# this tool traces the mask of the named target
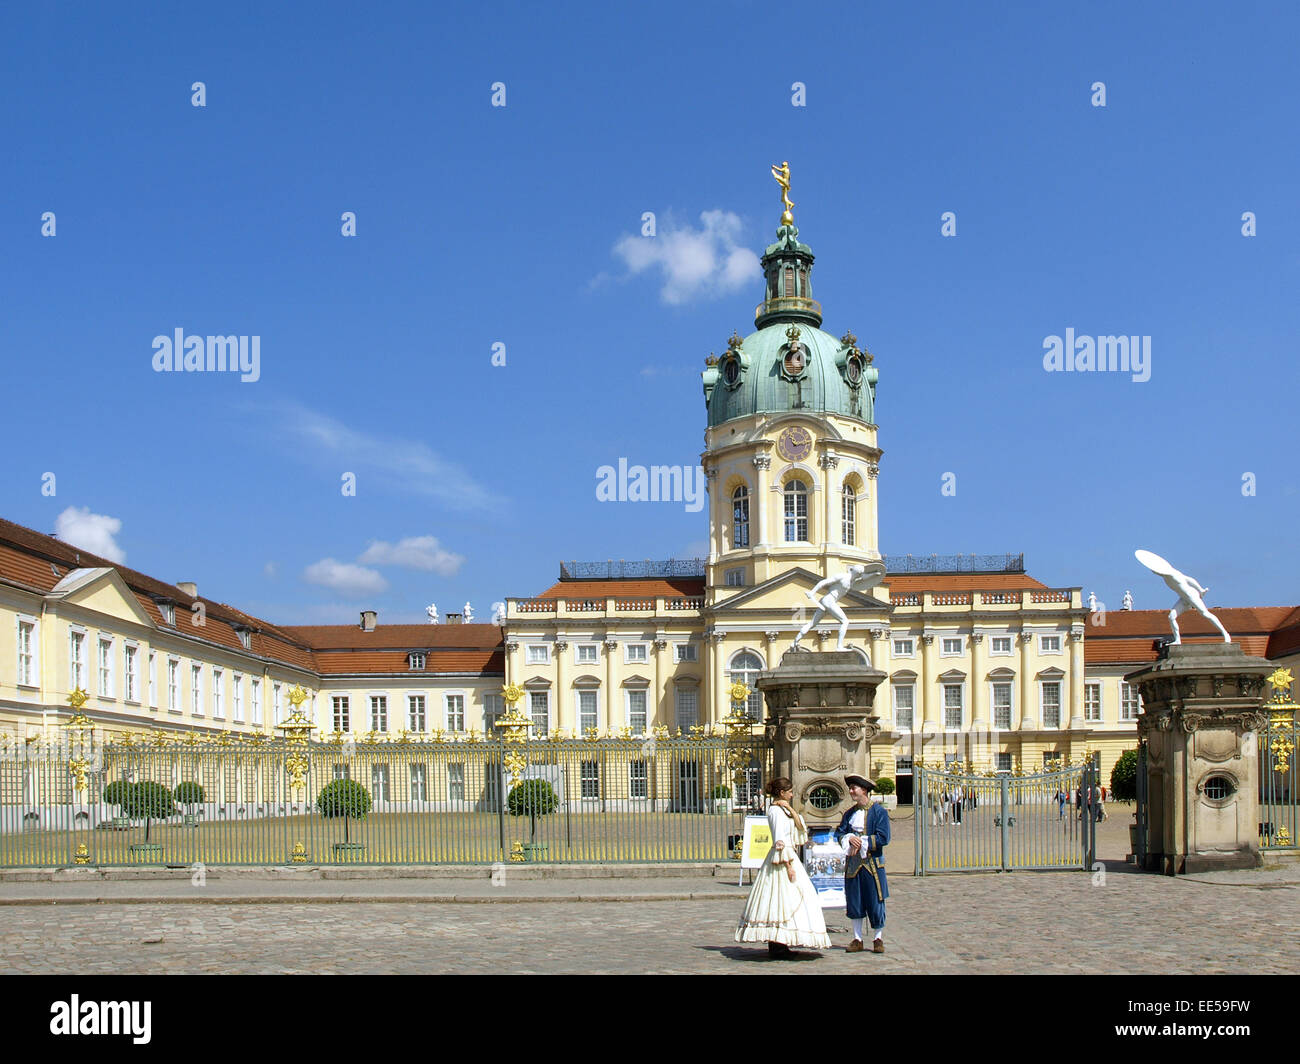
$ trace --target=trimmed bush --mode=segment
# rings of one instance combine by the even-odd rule
[[[882,777],[876,781],[876,792],[882,795],[890,795],[895,793],[895,783],[893,779],[886,777]]]
[[[732,797],[732,789],[724,784],[718,784],[712,789],[711,796],[714,800],[721,799],[727,799]]]
[[[1113,767],[1110,778],[1110,797],[1115,800],[1124,801],[1132,801],[1136,799],[1136,783],[1138,767],[1139,753],[1136,748],[1124,752]]]
[[[183,781],[175,787],[174,795],[177,802],[184,806],[193,806],[204,803],[205,795],[203,787],[195,781]]]
[[[102,796],[105,803],[114,806],[122,807],[126,804],[132,785],[128,780],[120,779],[111,782],[105,787]]]
[[[171,792],[165,785],[152,781],[146,781],[128,785],[127,799],[122,803],[125,813],[133,819],[160,819],[173,815],[176,811]]]
[[[507,801],[507,809],[512,816],[545,816],[556,811],[560,800],[549,782],[541,779],[530,779],[522,781],[511,789]]]
[[[325,818],[344,817],[345,842],[350,841],[349,825],[352,819],[363,819],[371,809],[372,801],[368,790],[359,782],[349,779],[336,779],[325,786],[321,791],[316,801],[317,808]]]

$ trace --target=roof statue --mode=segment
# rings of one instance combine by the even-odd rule
[[[469,601],[464,604],[463,615],[464,623],[471,623],[473,620],[473,612],[472,607]]]
[[[1231,638],[1225,628],[1206,606],[1202,597],[1209,589],[1175,568],[1167,560],[1152,552],[1140,549],[1134,552],[1137,560],[1144,566],[1161,577],[1169,587],[1177,593],[1178,599],[1168,614],[1173,634],[1172,645],[1181,645],[1181,636],[1177,621],[1177,615],[1188,610],[1194,610],[1211,622],[1223,635],[1225,643],[1231,643]]]
[[[1089,592],[1088,599],[1088,607],[1091,612],[1097,612],[1098,608],[1098,604],[1095,592]]]
[[[1134,601],[1131,591],[1126,589],[1123,597],[1122,606],[1123,610],[1132,610]]]
[[[840,597],[850,591],[864,593],[884,580],[886,572],[884,562],[870,562],[851,566],[842,574],[822,580],[806,593],[819,606],[813,616],[800,630],[793,642],[792,649],[797,649],[803,636],[813,629],[827,611],[840,621],[836,650],[843,650],[849,620],[838,604]]]
[[[783,212],[780,223],[784,226],[792,226],[794,222],[791,210],[794,202],[789,198],[790,180],[790,171],[788,161],[784,161],[779,166],[772,164],[771,169],[772,175],[782,189]]]
[[[504,625],[506,621],[506,604],[502,601],[494,601],[492,604],[492,612],[491,623],[494,625]]]
[[[436,603],[432,603],[426,607],[425,612],[429,619],[429,623],[434,624],[438,624],[438,612]]]

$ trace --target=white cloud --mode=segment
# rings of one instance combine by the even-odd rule
[[[478,483],[465,468],[435,452],[422,441],[375,436],[350,427],[335,419],[292,402],[276,405],[275,421],[300,444],[293,453],[307,453],[341,472],[346,471],[357,474],[358,491],[365,491],[369,475],[396,489],[432,497],[452,510],[463,511],[500,509],[502,502],[493,492]]]
[[[653,237],[626,235],[618,241],[613,250],[633,275],[656,268],[663,276],[662,301],[674,305],[727,294],[762,276],[758,258],[753,251],[736,244],[743,227],[740,218],[735,213],[711,209],[700,214],[701,228],[682,227],[670,228],[670,221]]]
[[[423,571],[435,572],[443,576],[452,576],[456,574],[465,560],[463,556],[443,549],[434,536],[407,537],[394,544],[383,541],[373,541],[358,559],[358,563],[374,565],[391,565]]]
[[[344,594],[355,595],[373,594],[385,591],[389,585],[383,576],[375,570],[352,564],[339,562],[332,558],[327,558],[310,565],[304,570],[303,579],[310,583],[329,588]]]
[[[60,513],[55,519],[55,530],[57,537],[65,542],[120,564],[125,564],[126,554],[113,539],[121,531],[122,523],[120,519],[93,513],[87,508],[69,507]]]
[[[264,575],[268,578],[274,579],[277,575],[278,568],[275,562],[269,561],[264,566]]]

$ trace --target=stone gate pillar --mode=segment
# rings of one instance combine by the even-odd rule
[[[1265,677],[1275,666],[1265,659],[1246,655],[1239,644],[1203,643],[1165,646],[1155,664],[1126,675],[1124,680],[1138,685],[1144,709],[1136,722],[1140,739],[1147,744],[1149,829],[1146,867],[1169,875],[1259,866],[1259,774],[1257,734],[1267,721],[1261,709]]]
[[[811,829],[837,825],[843,812],[852,805],[843,777],[849,773],[870,777],[871,743],[880,733],[879,716],[872,713],[876,690],[887,674],[869,665],[854,651],[819,652],[787,650],[777,668],[760,673],[755,686],[763,692],[767,709],[766,734],[774,749],[774,775],[790,777],[794,787],[794,804]]]

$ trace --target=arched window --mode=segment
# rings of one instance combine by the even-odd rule
[[[852,486],[846,482],[843,489],[842,506],[842,516],[843,544],[851,546],[857,545],[855,532],[856,526],[855,518],[856,494]]]
[[[792,479],[786,483],[784,490],[784,538],[786,542],[806,542],[808,538],[808,489],[802,480]]]
[[[733,549],[749,546],[749,498],[746,486],[742,485],[736,488],[733,493],[733,511],[732,544]]]
[[[784,296],[793,298],[796,294],[795,287],[795,275],[793,267],[785,267]]]
[[[729,671],[730,683],[744,683],[751,689],[746,705],[746,712],[752,719],[762,720],[762,696],[756,687],[756,680],[763,667],[762,660],[751,651],[741,651],[732,658]],[[729,714],[731,707],[726,706],[723,714]]]

